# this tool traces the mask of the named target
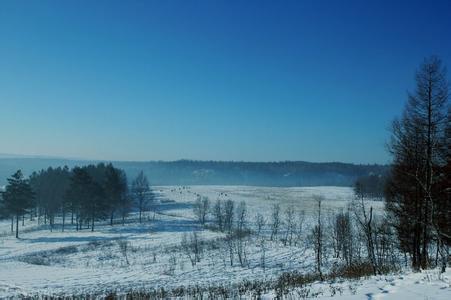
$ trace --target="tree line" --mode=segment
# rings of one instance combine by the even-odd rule
[[[100,164],[73,168],[63,167],[44,169],[38,172],[34,172],[26,179],[20,169],[10,177],[0,199],[0,216],[11,218],[11,231],[15,230],[16,237],[19,238],[19,223],[24,224],[26,215],[32,220],[37,217],[38,224],[44,223],[49,225],[51,231],[55,226],[55,218],[59,218],[59,222],[62,232],[68,224],[75,225],[76,231],[88,228],[94,231],[96,221],[103,221],[108,220],[111,227],[118,218],[123,225],[133,207],[139,211],[139,222],[142,222],[142,214],[149,209],[154,200],[154,195],[149,185],[147,177],[141,171],[129,185],[124,171],[115,167],[111,164],[98,163]]]

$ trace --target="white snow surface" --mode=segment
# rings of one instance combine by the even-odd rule
[[[208,196],[211,201],[231,199],[236,202],[245,201],[248,209],[249,226],[253,228],[256,212],[269,217],[272,204],[279,203],[283,209],[289,205],[294,205],[296,210],[305,212],[306,218],[312,217],[316,206],[313,195],[320,195],[324,198],[323,205],[325,212],[334,212],[347,208],[354,196],[351,188],[337,187],[280,188],[237,186],[163,186],[154,188],[159,200],[157,213],[147,213],[142,224],[138,224],[136,213],[130,215],[127,225],[116,224],[110,227],[107,223],[97,224],[94,232],[87,228],[77,232],[70,224],[63,233],[59,224],[51,233],[47,225],[38,225],[37,220],[25,220],[25,226],[20,226],[20,238],[16,239],[10,232],[10,220],[0,221],[0,299],[41,295],[78,295],[94,293],[101,295],[113,290],[119,293],[127,291],[162,287],[166,289],[194,285],[213,285],[226,283],[237,283],[243,280],[267,280],[274,279],[284,272],[296,270],[307,273],[314,270],[314,254],[301,245],[285,246],[280,242],[267,242],[265,268],[261,266],[261,245],[256,242],[248,245],[248,266],[242,267],[237,263],[230,267],[226,250],[214,246],[225,234],[200,227],[194,216],[192,206],[198,195]],[[333,295],[341,299],[451,299],[450,273],[439,276],[437,271],[421,273],[407,273],[400,275],[381,276],[357,281],[347,281],[332,283],[315,283],[310,286],[319,298]],[[200,237],[207,245],[200,263],[193,267],[180,247],[183,234],[197,231]],[[127,260],[121,253],[118,240],[129,241]],[[382,211],[383,203],[374,201],[370,204],[378,211]],[[263,296],[268,299],[275,297],[271,292]],[[298,290],[298,297],[304,291]],[[66,215],[66,221],[71,219]]]

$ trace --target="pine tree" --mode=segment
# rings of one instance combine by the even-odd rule
[[[64,196],[68,188],[70,175],[69,169],[67,167],[61,168],[59,167],[54,169],[50,167],[46,170],[42,170],[37,173],[35,171],[30,177],[30,184],[36,196],[35,206],[35,210],[38,214],[38,219],[43,212],[46,221],[48,217],[51,231],[53,229],[55,216],[61,212],[63,219],[63,227],[64,229],[65,211],[66,205]]]
[[[21,170],[19,170],[8,179],[8,183],[5,190],[3,194],[3,198],[5,209],[9,212],[11,216],[16,218],[16,238],[19,238],[19,218],[27,213],[30,208],[32,207],[33,203],[34,194],[28,181],[29,180],[25,180]]]
[[[122,204],[125,199],[127,186],[125,174],[121,170],[114,168],[110,163],[107,167],[105,174],[105,181],[103,186],[105,191],[105,195],[107,199],[109,209],[110,217],[110,225],[114,225],[113,224],[114,215],[117,209],[121,208]]]

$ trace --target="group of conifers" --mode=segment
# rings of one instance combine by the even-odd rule
[[[70,217],[70,224],[75,226],[76,231],[87,227],[94,231],[95,221],[108,219],[112,226],[119,216],[123,224],[127,215],[134,205],[139,210],[139,222],[141,222],[143,212],[148,208],[148,204],[154,199],[154,195],[150,187],[146,176],[141,171],[129,186],[125,172],[116,168],[111,164],[100,163],[71,169],[67,167],[50,168],[33,173],[26,179],[20,169],[8,178],[5,190],[1,193],[0,204],[0,217],[11,219],[11,232],[13,229],[15,220],[15,232],[17,239],[19,235],[19,221],[24,222],[26,214],[32,219],[37,217],[40,224],[41,220],[53,230],[56,216],[60,218],[61,231],[68,225],[66,219]]]

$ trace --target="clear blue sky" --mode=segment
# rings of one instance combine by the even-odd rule
[[[421,1],[215,1],[10,1],[0,0],[0,153],[32,154],[112,160],[156,160],[195,159],[268,161],[291,160],[387,163],[390,159],[385,149],[390,121],[401,113],[407,91],[413,87],[414,72],[425,56],[438,55],[451,67],[451,2]]]

